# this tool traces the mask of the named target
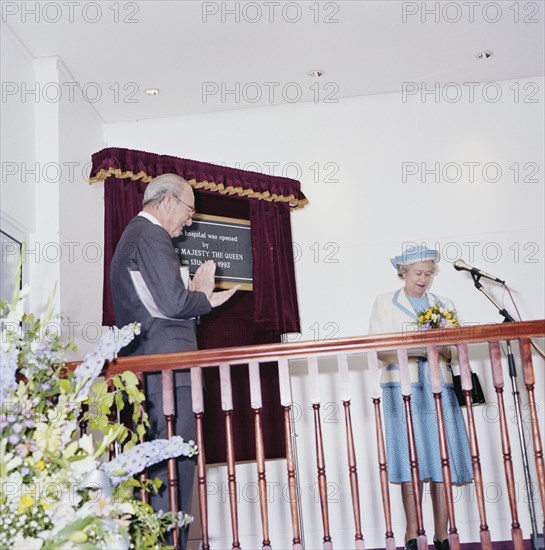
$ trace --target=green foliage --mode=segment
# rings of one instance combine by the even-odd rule
[[[127,451],[143,438],[149,423],[143,404],[145,397],[133,372],[125,372],[97,382],[106,359],[110,359],[140,331],[136,324],[110,330],[97,348],[72,373],[66,366],[66,354],[76,350],[75,344],[61,340],[58,318],[53,315],[53,299],[49,299],[46,313],[39,317],[24,312],[23,301],[28,289],[17,290],[11,305],[0,302],[0,378],[0,487],[10,487],[10,491],[0,491],[0,548],[39,548],[46,550],[61,548],[97,549],[112,548],[160,548],[166,531],[175,525],[183,529],[193,519],[185,514],[158,514],[135,498],[135,491],[156,492],[162,483],[158,480],[139,481],[131,478],[112,490],[112,479],[105,472],[110,446]],[[95,434],[79,436],[80,423],[86,424]],[[125,412],[133,422],[129,428],[120,419]],[[135,457],[145,446],[131,451]],[[192,454],[196,450],[182,441]],[[89,486],[88,479],[99,480]]]

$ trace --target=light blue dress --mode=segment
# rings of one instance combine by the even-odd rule
[[[411,383],[411,408],[417,452],[420,480],[427,481],[443,482],[435,406],[435,402],[431,387],[428,363],[425,358],[418,358],[418,383]],[[411,482],[405,409],[399,382],[382,383],[383,393],[383,404],[389,480],[394,483]],[[448,450],[452,484],[462,484],[470,482],[473,478],[471,458],[468,439],[461,411],[452,384],[445,384],[443,379],[442,406],[448,443]],[[406,295],[416,314],[430,308],[428,297],[416,298]],[[398,369],[398,366],[388,366],[387,369]]]

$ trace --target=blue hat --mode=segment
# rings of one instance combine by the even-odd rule
[[[439,261],[439,252],[436,250],[427,248],[425,245],[408,246],[402,254],[394,257],[390,259],[391,262],[395,269],[399,265],[406,265],[414,263],[427,261],[431,260],[437,262]]]

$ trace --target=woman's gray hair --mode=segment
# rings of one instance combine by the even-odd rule
[[[396,268],[397,270],[397,274],[399,278],[403,279],[409,268],[409,267],[414,264],[397,264]],[[437,264],[435,260],[425,260],[428,261],[432,261],[433,263],[433,273],[435,273],[437,268]]]
[[[185,185],[190,185],[185,179],[178,175],[169,173],[161,175],[155,178],[150,182],[145,191],[143,201],[143,206],[154,205],[158,205],[167,196],[172,196],[178,199],[181,199],[181,195]]]

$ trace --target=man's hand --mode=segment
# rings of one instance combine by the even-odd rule
[[[231,298],[236,291],[240,288],[240,285],[236,285],[236,286],[228,290],[219,292],[213,292],[209,299],[212,308],[218,307],[224,303]]]
[[[214,289],[214,279],[216,267],[215,263],[210,259],[199,266],[193,277],[190,281],[189,286],[189,291],[197,291],[205,293],[209,301]]]
[[[215,263],[210,259],[199,266],[193,277],[190,281],[188,286],[190,291],[197,291],[205,293],[210,303],[212,308],[218,307],[230,299],[235,292],[241,287],[237,285],[231,289],[219,292],[213,292],[214,288],[214,279],[216,267]]]

